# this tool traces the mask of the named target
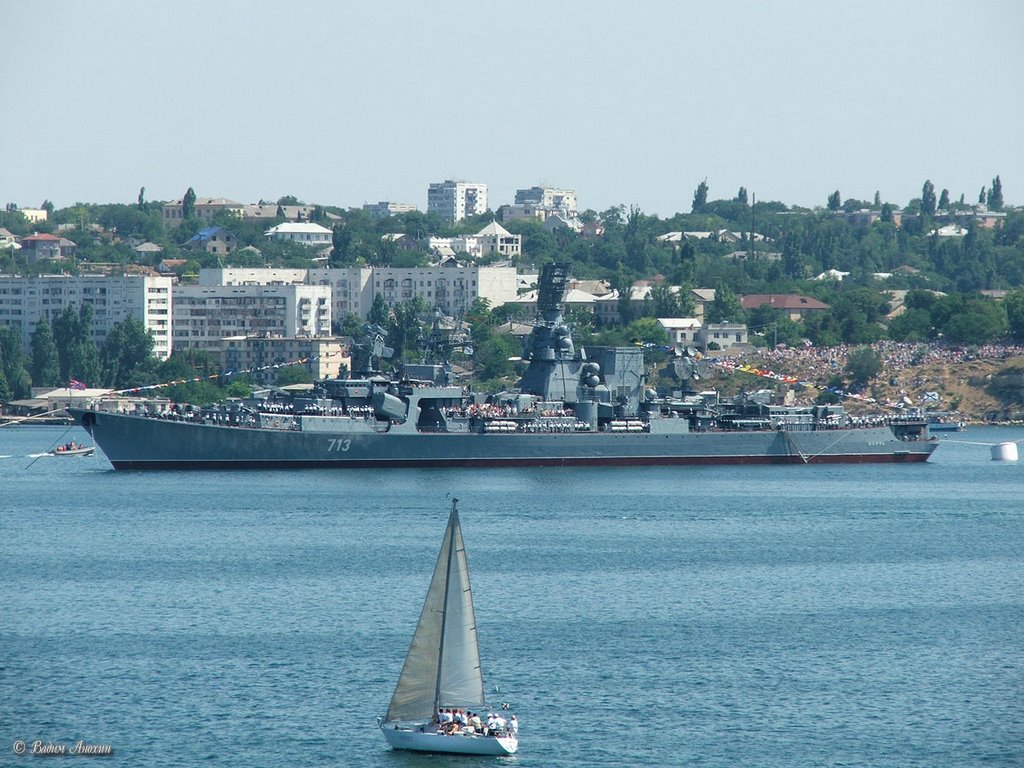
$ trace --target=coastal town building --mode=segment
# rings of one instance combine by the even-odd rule
[[[203,221],[211,221],[216,214],[225,212],[240,218],[244,215],[245,208],[244,204],[225,198],[196,198],[193,205],[192,216]],[[184,220],[184,206],[182,198],[163,204],[162,209],[162,219],[165,227],[178,227]]]
[[[175,286],[173,290],[174,315],[173,328],[173,343],[176,350],[183,351],[192,349],[214,351],[222,347],[222,339],[231,336],[296,337],[326,337],[331,335],[331,293],[328,287],[307,285],[202,285]]]
[[[190,250],[201,250],[211,254],[227,254],[233,251],[237,246],[237,239],[234,234],[219,226],[213,226],[202,229],[198,232],[183,245]]]
[[[405,213],[417,212],[419,208],[415,205],[391,202],[387,201],[382,201],[372,204],[364,204],[363,208],[372,218],[382,219]]]
[[[31,235],[21,239],[20,244],[23,256],[30,262],[46,259],[56,260],[61,258],[60,236],[45,233]]]
[[[504,258],[514,258],[521,255],[522,247],[522,235],[514,235],[493,220],[476,234],[476,238],[479,242],[482,256],[498,255]]]
[[[440,258],[452,257],[464,254],[472,258],[480,258],[483,254],[482,245],[478,237],[470,235],[452,237],[428,237],[427,242],[428,249]]]
[[[704,351],[713,350],[728,350],[736,347],[749,345],[748,329],[745,323],[725,322],[723,323],[711,323],[703,325],[697,332],[696,339],[697,346]]]
[[[154,339],[154,355],[162,359],[169,357],[172,350],[171,326],[173,318],[172,278],[159,276],[44,275],[40,276],[0,276],[0,324],[18,328],[25,350],[29,349],[32,334],[41,318],[45,318],[50,325],[69,306],[77,310],[84,303],[93,307],[92,339],[100,346],[113,327],[129,317],[138,320]]]
[[[158,245],[148,241],[139,244],[133,247],[133,251],[139,256],[146,259],[150,259],[158,256],[164,250]]]
[[[292,242],[307,246],[330,246],[332,242],[332,230],[315,223],[284,223],[271,228],[264,233],[267,238],[278,241]]]
[[[428,188],[428,213],[436,213],[446,221],[454,223],[460,221],[468,216],[480,215],[488,210],[487,185],[483,183],[469,182],[458,180],[447,180],[443,182],[431,183]]]
[[[15,250],[20,249],[17,237],[6,228],[0,227],[0,250],[8,249]]]
[[[403,268],[373,267],[373,289],[371,301],[379,294],[389,306],[421,297],[428,306],[439,309],[447,315],[457,317],[463,316],[476,299],[483,298],[487,300],[491,309],[517,299],[515,267],[494,267],[464,266],[453,260],[448,260],[442,265],[431,267]]]
[[[753,294],[741,297],[740,301],[743,309],[748,310],[755,309],[766,306],[783,311],[790,320],[798,321],[811,313],[828,311],[829,305],[813,298],[794,294]]]
[[[261,201],[260,203],[243,205],[242,218],[248,221],[273,221],[279,219],[292,222],[308,221],[312,219],[317,206],[301,204],[287,204],[269,203]]]
[[[200,269],[199,282],[203,287],[230,286],[293,286],[304,285],[325,287],[331,292],[333,317],[340,322],[346,314],[355,314],[361,319],[367,318],[376,296],[380,295],[388,306],[420,298],[429,306],[452,316],[462,315],[477,298],[484,298],[492,309],[517,299],[516,268],[508,266],[468,266],[449,259],[442,264],[426,267],[395,268],[391,267],[367,267],[292,269],[228,268]]]
[[[551,214],[560,213],[574,218],[577,213],[577,190],[543,186],[535,186],[527,189],[520,189],[515,192],[515,206],[533,206]]]
[[[673,347],[679,351],[697,343],[697,335],[701,328],[701,322],[696,318],[658,318],[658,323],[666,332]]]
[[[44,208],[22,208],[18,210],[24,217],[27,221],[34,224],[48,221],[48,210]]]

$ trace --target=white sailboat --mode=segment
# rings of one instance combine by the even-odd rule
[[[403,667],[386,715],[380,722],[382,733],[392,748],[428,752],[482,755],[510,755],[518,750],[517,734],[512,729],[500,727],[486,734],[464,728],[451,729],[438,724],[439,709],[479,713],[487,713],[467,559],[455,499],[424,605]]]

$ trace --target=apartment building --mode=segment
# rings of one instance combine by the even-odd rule
[[[192,349],[216,351],[223,347],[223,338],[244,336],[283,337],[327,337],[331,335],[331,293],[328,287],[307,285],[201,285],[175,286],[173,292],[174,311],[173,334],[174,349],[181,351]]]
[[[244,215],[245,205],[226,198],[196,198],[193,207],[193,217],[209,222],[217,213],[227,212],[240,218]],[[178,227],[184,219],[184,207],[182,198],[163,204],[162,209],[163,222],[165,227]]]
[[[560,212],[574,217],[577,212],[577,195],[576,190],[541,186],[535,186],[530,188],[517,190],[515,196],[515,206],[533,206],[549,210],[553,213]]]
[[[101,346],[112,328],[130,316],[139,321],[154,339],[154,354],[163,360],[169,357],[173,348],[171,331],[173,318],[172,278],[159,276],[45,275],[41,276],[0,276],[0,324],[18,327],[25,350],[29,350],[31,337],[41,317],[51,324],[69,305],[77,310],[82,304],[92,305],[94,315],[92,335],[95,342]]]
[[[429,306],[439,308],[448,315],[460,315],[478,298],[486,298],[492,308],[515,300],[517,296],[517,276],[515,267],[477,266],[463,266],[449,259],[443,265],[411,268],[367,267],[299,269],[200,269],[199,286],[211,287],[221,284],[236,286],[317,286],[331,291],[333,318],[340,320],[350,312],[365,320],[378,294],[390,306],[419,297]]]
[[[487,184],[452,180],[447,180],[443,182],[431,183],[428,188],[428,213],[435,213],[450,222],[457,222],[467,217],[484,213],[488,210]]]
[[[395,215],[419,211],[417,205],[398,203],[386,201],[381,201],[373,204],[364,204],[363,208],[371,217],[381,219],[388,218]]]

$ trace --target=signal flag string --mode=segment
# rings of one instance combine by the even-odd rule
[[[110,391],[107,395],[115,395],[132,394],[179,385],[219,379],[225,379],[236,376],[304,364],[326,358],[340,355],[344,356],[343,352],[329,352],[323,355],[306,357],[286,362],[270,365],[255,367],[243,370],[225,372],[208,375],[176,380],[155,384]]]

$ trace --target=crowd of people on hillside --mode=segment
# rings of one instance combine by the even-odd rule
[[[839,345],[832,347],[796,346],[780,346],[773,349],[760,349],[742,356],[737,361],[769,369],[800,380],[823,384],[834,376],[842,374],[850,354],[865,345]],[[973,360],[1003,360],[1024,355],[1024,345],[961,346],[938,343],[914,343],[887,341],[880,341],[868,346],[879,354],[883,370],[899,370],[929,362],[961,363]]]

